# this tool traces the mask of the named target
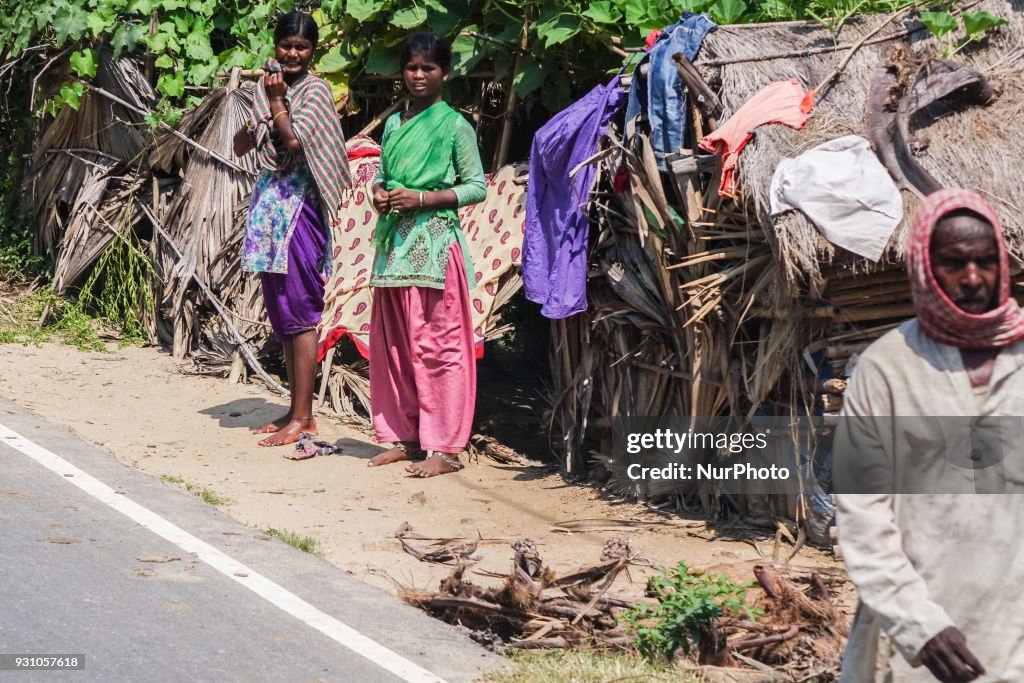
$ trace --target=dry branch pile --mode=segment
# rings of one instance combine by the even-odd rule
[[[529,649],[579,647],[630,647],[633,639],[617,622],[613,610],[629,607],[629,602],[605,595],[620,573],[626,571],[634,556],[626,538],[609,541],[602,553],[600,563],[560,576],[545,566],[536,545],[531,540],[523,539],[513,543],[514,556],[512,569],[500,587],[482,588],[465,579],[467,560],[476,549],[476,543],[457,543],[455,548],[444,547],[420,558],[424,561],[458,560],[450,576],[442,580],[438,593],[405,589],[399,592],[403,599],[446,621],[469,629],[473,638],[487,645]],[[401,530],[398,534],[405,548],[409,546]]]
[[[934,38],[909,14],[857,18],[846,23],[837,36],[812,23],[721,27],[707,36],[694,68],[680,65],[689,92],[704,95],[691,105],[688,148],[669,158],[670,174],[659,173],[643,133],[623,141],[615,131],[607,139],[600,187],[594,197],[587,313],[553,324],[552,364],[555,395],[552,420],[565,447],[565,467],[571,472],[584,473],[593,458],[612,472],[611,485],[621,492],[655,497],[677,495],[670,482],[641,491],[617,469],[610,448],[610,419],[615,416],[809,415],[839,411],[845,379],[865,346],[913,314],[901,256],[908,220],[904,220],[878,264],[835,248],[798,212],[769,217],[768,190],[778,162],[842,135],[858,134],[873,140],[882,158],[901,157],[905,181],[901,183],[908,218],[922,190],[915,181],[931,177],[940,185],[973,187],[988,197],[1004,220],[1011,252],[1024,256],[1024,187],[1017,181],[1024,173],[1024,141],[1018,120],[1024,97],[1024,16],[1005,0],[985,0],[975,6],[1010,21],[985,42],[958,55],[970,69],[956,70],[938,57]],[[796,78],[809,88],[828,81],[842,62],[843,70],[819,98],[804,130],[763,125],[741,155],[738,170],[742,196],[736,200],[718,198],[719,160],[698,150],[696,142],[771,82]],[[805,523],[817,516],[812,541],[828,542],[820,533],[829,506],[809,506],[807,498],[776,496],[771,502],[776,514]],[[610,179],[623,165],[631,182],[623,194],[612,193]],[[715,490],[707,489],[699,496],[706,509],[717,509]]]
[[[449,623],[465,628],[473,639],[490,647],[507,647],[515,649],[550,649],[579,648],[635,650],[636,635],[620,618],[637,603],[608,594],[615,580],[639,560],[632,551],[627,537],[608,540],[598,563],[559,576],[545,566],[536,545],[526,538],[513,543],[512,570],[506,575],[486,575],[503,579],[502,584],[485,589],[465,578],[481,544],[508,543],[507,539],[431,539],[416,534],[404,523],[396,534],[405,550],[422,561],[455,564],[450,575],[441,580],[438,592],[402,588],[399,593],[404,600]],[[754,605],[764,613],[756,621],[728,613],[719,618],[691,658],[677,652],[676,664],[684,668],[699,666],[707,674],[708,667],[747,668],[774,674],[774,680],[805,680],[815,675],[827,681],[837,674],[846,634],[846,615],[832,603],[832,591],[821,576],[813,573],[805,579],[809,587],[804,591],[766,565],[753,568],[760,588],[750,590]],[[429,547],[411,541],[433,541]]]

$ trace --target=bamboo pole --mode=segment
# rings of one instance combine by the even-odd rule
[[[383,122],[390,116],[397,111],[408,102],[408,98],[400,98],[386,109],[385,111],[372,119],[363,129],[359,131],[358,135],[369,135]]]
[[[495,157],[493,167],[494,172],[506,163],[511,140],[512,126],[512,116],[518,104],[518,93],[515,88],[514,82],[515,76],[519,71],[522,56],[526,51],[528,43],[528,32],[531,6],[527,5],[524,10],[523,27],[520,42],[520,50],[516,55],[513,69],[509,79],[509,94],[502,127],[500,140]]]

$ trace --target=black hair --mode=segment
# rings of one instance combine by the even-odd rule
[[[972,209],[964,208],[959,208],[943,214],[935,223],[938,223],[950,218],[964,217],[978,220],[991,226],[991,222],[986,218]]]
[[[299,36],[309,41],[314,49],[318,46],[319,28],[311,15],[296,10],[280,16],[274,32],[274,44],[276,45],[288,38]]]
[[[415,54],[423,55],[432,62],[441,67],[442,71],[447,72],[451,71],[452,53],[451,46],[445,38],[437,33],[427,32],[418,32],[408,37],[403,44],[400,55],[400,65],[403,70]]]

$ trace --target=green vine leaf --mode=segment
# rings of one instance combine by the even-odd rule
[[[110,20],[105,16],[95,12],[92,12],[86,18],[86,25],[93,38],[99,37],[106,29],[110,22]]]
[[[713,19],[719,24],[733,24],[738,22],[740,18],[748,9],[746,3],[741,0],[718,0],[710,6],[709,11]]]
[[[122,23],[115,32],[111,40],[111,45],[114,49],[114,58],[117,59],[124,50],[130,52],[134,50],[144,35],[144,30],[140,25],[134,24]]]
[[[127,9],[127,13],[138,13],[144,16],[150,15],[154,6],[153,0],[134,0]]]
[[[316,70],[321,73],[334,73],[345,70],[352,65],[353,60],[343,53],[342,45],[336,45],[323,55],[316,64]]]
[[[69,60],[71,67],[80,78],[91,78],[95,77],[98,63],[97,52],[93,49],[86,49],[72,53]]]
[[[621,20],[623,15],[619,9],[608,0],[599,0],[591,4],[581,15],[599,24],[614,24]]]
[[[203,62],[207,61],[214,56],[213,50],[210,44],[209,36],[201,31],[192,31],[186,37],[184,43],[184,49],[187,56],[193,60]]]
[[[369,51],[365,69],[367,73],[385,75],[397,74],[400,69],[399,50],[397,47],[389,47],[379,40],[374,42]]]
[[[515,76],[513,80],[513,85],[520,97],[525,97],[540,87],[543,83],[545,79],[545,73],[538,62],[532,55],[528,55],[522,61],[520,65],[520,70]]]
[[[376,16],[382,8],[383,3],[375,0],[346,0],[346,12],[355,19],[360,22],[365,22]]]
[[[968,37],[978,36],[990,30],[998,27],[1007,24],[1007,20],[984,11],[973,12],[965,11],[961,13],[963,21],[965,32]]]
[[[485,56],[487,48],[483,45],[484,41],[476,36],[463,33],[456,37],[452,42],[453,71],[459,75],[465,75],[471,72],[478,62]],[[476,33],[478,29],[476,25],[465,28],[467,32]]]
[[[542,39],[546,48],[566,42],[579,32],[582,27],[579,18],[565,13],[561,13],[535,26],[537,33]]]
[[[940,38],[946,34],[956,29],[957,25],[956,20],[949,12],[942,11],[940,12],[924,12],[920,13],[920,20],[929,30],[935,37]]]
[[[188,71],[188,81],[193,85],[202,85],[212,81],[218,70],[219,62],[216,57],[212,57],[207,63],[195,63]]]
[[[404,29],[411,29],[421,25],[428,19],[428,13],[425,7],[414,5],[413,6],[401,9],[394,13],[391,19],[392,24]]]
[[[173,98],[181,97],[184,93],[184,74],[180,72],[170,72],[162,74],[158,79],[156,88],[158,92],[165,96]]]
[[[57,43],[63,45],[68,39],[78,40],[83,36],[88,27],[88,13],[81,7],[73,5],[60,8],[53,16],[53,27]]]

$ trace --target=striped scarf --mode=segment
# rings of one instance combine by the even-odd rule
[[[293,132],[301,145],[302,153],[314,179],[328,220],[335,220],[343,200],[344,191],[351,186],[343,132],[336,112],[330,87],[323,79],[308,75],[287,90],[286,99]],[[257,159],[260,167],[267,170],[288,169],[295,160],[288,158],[284,145],[276,145],[271,135],[274,123],[262,76],[257,84],[254,100],[253,115],[257,130]]]
[[[991,205],[981,196],[968,190],[949,188],[932,193],[921,203],[913,217],[906,259],[914,309],[923,331],[934,340],[963,349],[990,349],[1003,347],[1024,337],[1024,313],[1010,294],[1010,284],[1008,255],[1003,231],[999,219]],[[931,238],[937,223],[945,216],[957,210],[968,210],[978,214],[993,226],[999,254],[999,276],[997,305],[993,310],[977,315],[963,311],[943,292],[933,274],[930,259]]]

